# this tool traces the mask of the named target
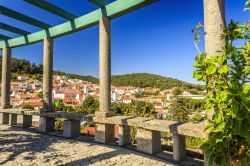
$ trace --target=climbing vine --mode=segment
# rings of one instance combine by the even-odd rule
[[[200,23],[196,28],[192,30],[194,34],[194,41],[199,53],[196,57],[196,60],[194,66],[196,69],[194,72],[193,77],[199,81],[203,81],[207,83],[207,99],[208,101],[205,107],[208,115],[212,110],[213,116],[209,121],[207,128],[210,135],[209,139],[205,141],[201,147],[205,152],[211,166],[214,162],[219,165],[236,165],[247,166],[250,162],[250,40],[250,21],[242,24],[231,21],[227,26],[224,31],[223,37],[226,42],[225,50],[217,53],[219,54],[207,57],[206,53],[200,51],[198,47],[203,26]],[[246,4],[247,6],[245,10],[250,10],[250,0],[247,0]]]

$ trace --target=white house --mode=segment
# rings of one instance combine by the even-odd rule
[[[117,96],[118,98],[118,96],[116,92],[112,92],[111,94],[111,98],[113,102],[119,101],[118,100]]]
[[[29,78],[26,76],[19,76],[17,77],[18,81],[25,81]]]
[[[85,94],[89,94],[89,88],[86,84],[85,86],[84,84],[83,91]]]
[[[128,104],[132,103],[132,98],[131,98],[127,96],[125,96],[122,101],[123,103]]]

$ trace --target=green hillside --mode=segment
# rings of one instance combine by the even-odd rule
[[[189,83],[175,79],[171,78],[165,77],[158,75],[146,73],[133,73],[135,74],[116,75],[112,76],[112,84],[116,86],[132,86],[145,88],[146,87],[150,87],[159,88],[163,90],[175,87],[182,87],[185,89],[192,89],[203,90],[205,87],[201,85],[197,85]]]
[[[17,79],[17,76],[22,75],[27,75],[31,78],[35,79],[40,80],[42,79],[43,67],[42,63],[37,65],[26,60],[16,59],[17,58],[12,58],[11,61],[11,76],[13,80]],[[81,79],[85,81],[93,82],[94,83],[98,83],[98,79],[92,76],[84,76],[73,74],[58,71],[54,71],[54,74],[61,75],[65,75],[69,78],[76,79]],[[2,64],[2,56],[0,56],[0,64]],[[0,77],[2,72],[1,73],[2,68],[0,66]]]

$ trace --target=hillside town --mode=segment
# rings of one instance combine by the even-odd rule
[[[187,1],[141,0],[88,0],[84,1],[26,0],[0,0],[0,7],[0,110],[0,166],[63,166],[230,166],[250,166],[250,0],[215,0]]]
[[[111,101],[113,102],[129,104],[135,101],[142,101],[154,104],[155,114],[164,117],[168,114],[168,106],[172,104],[177,95],[174,95],[173,92],[174,88],[167,90],[162,90],[154,88],[144,88],[128,86],[112,86],[111,95]],[[99,100],[99,88],[98,84],[93,83],[79,79],[74,79],[68,78],[64,75],[53,75],[53,101],[59,101],[63,102],[67,106],[71,106],[74,108],[80,107],[88,96],[92,96],[94,99]],[[18,76],[16,81],[11,82],[11,105],[15,108],[33,108],[38,111],[42,106],[42,81],[35,80],[27,76]],[[203,99],[206,97],[202,95],[196,95],[189,92],[184,91],[177,96],[177,97],[186,97],[194,99]],[[149,94],[147,95],[139,95],[141,94]]]

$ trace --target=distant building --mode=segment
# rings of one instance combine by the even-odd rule
[[[35,110],[38,110],[42,108],[43,102],[24,102],[20,105],[19,106],[19,107],[23,107],[28,106],[34,107]]]
[[[156,113],[162,115],[163,115],[163,111],[164,111],[163,107],[161,103],[157,103],[154,105],[155,111]]]
[[[73,87],[73,89],[78,90],[82,90],[83,86],[82,84],[75,84]]]
[[[178,95],[178,97],[185,97],[199,100],[207,98],[205,96],[201,95],[185,94],[187,95]]]
[[[126,87],[116,87],[114,91],[120,95],[124,95],[126,90]]]
[[[13,98],[11,98],[11,105],[15,108],[22,104],[23,102],[24,101],[19,99]]]
[[[66,98],[64,99],[63,100],[64,104],[71,105],[78,105],[79,103],[80,102],[76,99],[72,98]]]
[[[118,101],[118,96],[116,92],[112,92],[111,95],[111,100],[114,102]]]
[[[71,91],[57,90],[53,90],[52,94],[53,96],[53,98],[59,98],[63,99],[68,98],[76,98],[77,93],[75,91]]]
[[[125,96],[122,100],[123,103],[128,104],[132,103],[132,98],[128,96]]]
[[[84,84],[83,89],[84,94],[87,94],[88,96],[89,92],[89,88],[86,84],[85,86]]]
[[[86,99],[87,95],[83,93],[77,93],[76,96],[76,98],[79,102],[79,104],[82,104],[85,99]]]
[[[17,77],[18,81],[24,81],[28,80],[28,76],[19,76]]]
[[[59,75],[55,75],[52,77],[56,80],[61,80],[66,81],[67,79],[67,77],[63,75],[64,76]]]
[[[167,94],[166,98],[168,101],[172,101],[174,97],[173,94]]]

